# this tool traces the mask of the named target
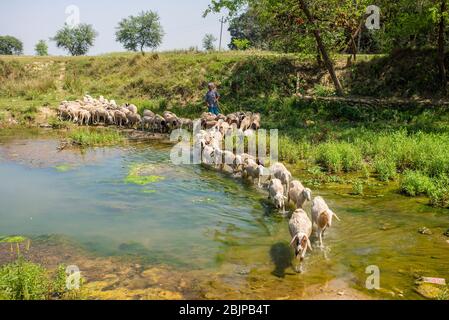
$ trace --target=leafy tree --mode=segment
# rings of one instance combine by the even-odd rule
[[[23,43],[18,39],[14,37],[10,36],[0,36],[0,55],[21,55],[23,52]]]
[[[160,23],[160,17],[156,12],[150,11],[145,12],[143,11],[137,16],[131,16],[122,20],[117,27],[116,40],[122,44],[125,49],[132,51],[140,51],[144,56],[144,48],[150,48],[153,50],[157,48],[161,45],[164,34],[164,31]]]
[[[235,40],[245,39],[249,42],[248,45],[255,48],[260,49],[270,49],[269,39],[267,39],[267,33],[266,29],[269,29],[269,23],[264,23],[261,21],[262,17],[259,11],[256,8],[250,7],[247,10],[238,16],[234,17],[230,20],[228,31],[230,32],[231,38],[231,42],[228,47],[232,50],[238,49],[235,44]]]
[[[250,41],[246,39],[240,39],[234,38],[232,42],[233,48],[234,46],[236,50],[246,50],[250,48]]]
[[[66,50],[73,56],[78,56],[85,55],[94,44],[96,38],[98,34],[91,25],[85,24],[80,24],[74,27],[70,27],[69,25],[65,24],[63,28],[57,32],[54,38],[50,40],[55,41],[58,48],[62,48]]]
[[[215,50],[215,46],[214,44],[217,40],[217,39],[214,35],[210,34],[206,34],[204,38],[203,39],[203,48],[207,51],[213,51]]]
[[[41,40],[36,44],[35,49],[36,55],[41,56],[47,56],[48,54],[48,47],[47,43],[43,40]]]

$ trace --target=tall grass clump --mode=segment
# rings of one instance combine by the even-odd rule
[[[421,195],[429,195],[433,192],[434,188],[434,184],[432,179],[418,171],[407,170],[403,175],[401,181],[400,186],[402,193],[413,197]]]
[[[358,147],[349,143],[343,142],[328,142],[318,146],[316,151],[315,160],[317,163],[328,171],[332,173],[350,172],[357,171],[362,168],[363,164],[363,159],[361,151]]]
[[[102,146],[116,144],[124,142],[124,136],[117,131],[113,130],[93,130],[81,128],[70,132],[68,137],[72,144],[78,145],[84,147]]]
[[[40,300],[63,299],[81,299],[81,289],[74,289],[70,290],[66,288],[66,281],[67,277],[64,265],[60,265],[55,275],[51,276],[49,272],[41,266],[24,260],[20,255],[16,261],[0,267],[0,300]],[[82,280],[79,285],[82,286]]]

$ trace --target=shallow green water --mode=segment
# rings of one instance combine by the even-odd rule
[[[330,190],[321,190],[314,193],[324,196],[341,219],[326,236],[326,255],[317,248],[306,260],[306,273],[298,275],[292,271],[287,220],[273,211],[267,202],[265,193],[227,175],[207,170],[199,166],[173,166],[169,159],[170,146],[162,144],[131,144],[122,148],[94,149],[83,152],[75,151],[55,152],[58,141],[45,138],[11,138],[0,138],[0,235],[21,235],[36,236],[54,234],[67,236],[100,256],[121,255],[135,255],[149,264],[166,264],[184,270],[226,271],[255,274],[275,290],[280,287],[295,293],[289,297],[295,298],[299,289],[315,284],[321,284],[333,278],[343,279],[350,285],[362,289],[366,279],[365,268],[372,264],[380,267],[382,291],[373,294],[381,298],[391,298],[389,291],[402,291],[404,298],[416,298],[413,274],[449,279],[449,244],[443,234],[449,227],[449,212],[431,208],[414,200],[390,193],[380,198],[343,197]],[[153,178],[134,183],[130,176],[136,173],[136,167],[142,173]],[[418,229],[424,226],[432,230],[430,237],[419,234]],[[287,296],[289,292],[280,292],[278,296]],[[237,281],[251,281],[246,278]]]

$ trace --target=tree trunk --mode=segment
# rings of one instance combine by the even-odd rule
[[[330,58],[322,40],[320,32],[312,15],[305,0],[299,0],[300,5],[308,20],[311,25],[312,25],[315,38],[322,57],[334,84],[336,92],[339,97],[344,95],[343,89],[339,80],[336,75],[335,71],[334,66]]]
[[[440,14],[440,18],[438,36],[438,63],[440,79],[441,83],[441,87],[443,91],[443,94],[446,94],[447,86],[447,82],[445,62],[445,22],[446,4],[446,0],[441,0]]]

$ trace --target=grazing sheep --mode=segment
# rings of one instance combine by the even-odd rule
[[[261,175],[262,177],[264,171],[264,167],[260,165],[259,165],[254,161],[250,159],[249,159],[247,164],[244,164],[242,173],[242,177],[245,178],[250,178],[253,182],[256,178],[258,182],[258,187],[261,188]]]
[[[91,118],[91,113],[89,111],[85,110],[80,110],[79,117],[79,125],[89,125]]]
[[[268,191],[269,191],[269,194],[268,198],[273,201],[273,202],[277,209],[282,209],[283,214],[285,214],[285,201],[287,198],[284,194],[284,188],[281,181],[278,179],[272,179],[270,183]]]
[[[141,121],[141,116],[138,114],[134,114],[132,113],[127,115],[128,123],[132,129],[133,128],[136,126],[140,125]]]
[[[288,194],[288,201],[292,200],[295,204],[297,210],[298,209],[303,208],[304,203],[307,201],[312,201],[312,191],[309,189],[304,187],[301,182],[295,180],[290,183],[290,188]]]
[[[154,117],[149,116],[145,116],[142,118],[141,125],[142,131],[149,130],[152,126],[154,119]]]
[[[136,114],[138,113],[138,109],[135,105],[131,104],[132,105],[128,105],[127,108],[131,113]]]
[[[150,110],[144,110],[143,115],[144,117],[148,117],[153,118],[155,115],[155,113]]]
[[[299,261],[299,265],[294,269],[299,273],[303,272],[302,266],[302,262],[303,262],[308,249],[312,252],[312,247],[310,241],[310,237],[312,233],[312,223],[306,212],[302,209],[297,209],[293,214],[289,222],[289,228],[290,234],[292,238],[290,245],[295,249],[295,256]]]
[[[313,199],[312,212],[312,218],[313,224],[317,225],[317,234],[319,238],[320,243],[320,247],[323,248],[323,237],[326,230],[332,226],[332,221],[334,216],[339,222],[340,220],[336,214],[331,210],[329,208],[327,204],[322,197],[317,197]]]
[[[250,128],[255,131],[256,131],[260,129],[261,117],[259,113],[255,113],[257,114],[253,114],[251,118],[251,123]]]
[[[153,132],[156,130],[161,133],[166,132],[168,128],[165,119],[161,116],[156,114],[153,120]]]
[[[245,116],[242,120],[240,124],[240,129],[243,133],[244,132],[250,128],[251,126],[251,118],[247,116]]]
[[[208,146],[204,146],[204,148],[202,152],[202,163],[210,166],[214,164],[215,163],[214,156],[215,156],[214,154],[215,150],[212,147]]]
[[[276,178],[282,181],[283,185],[285,185],[286,196],[290,187],[290,182],[292,179],[292,175],[286,168],[283,164],[279,163],[275,163],[270,169],[273,178]]]
[[[128,124],[128,119],[125,113],[119,110],[116,110],[114,114],[114,116],[116,123],[119,127],[121,127]]]

